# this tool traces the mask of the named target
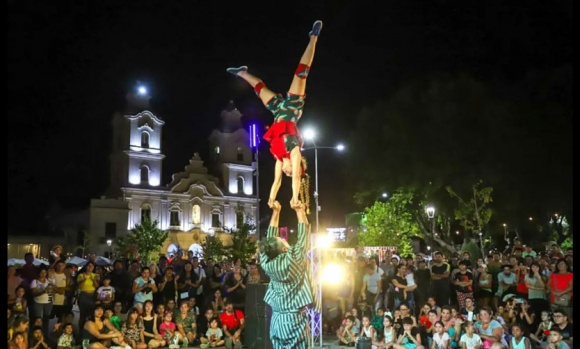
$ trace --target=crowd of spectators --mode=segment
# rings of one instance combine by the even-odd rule
[[[421,254],[405,256],[387,253],[381,261],[378,257],[359,254],[343,263],[348,273],[339,285],[323,287],[323,324],[325,332],[336,334],[339,345],[354,346],[360,341],[370,342],[376,348],[412,349],[419,348],[437,349],[504,348],[536,348],[565,349],[573,346],[572,313],[573,294],[573,249],[562,251],[555,242],[538,252],[516,241],[512,249],[504,253],[493,251],[483,258],[473,258],[467,251],[446,255],[436,250],[429,256]]]

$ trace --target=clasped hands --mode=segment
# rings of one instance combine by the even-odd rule
[[[269,198],[268,202],[268,206],[273,210],[278,212],[281,210],[281,206],[279,202],[273,198]],[[304,209],[304,207],[303,203],[299,200],[293,201],[295,200],[291,200],[290,203],[291,208],[295,209],[296,210],[300,210]]]

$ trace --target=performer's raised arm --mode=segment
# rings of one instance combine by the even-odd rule
[[[272,238],[275,238],[279,236],[279,219],[281,208],[281,204],[277,201],[273,201],[272,205],[269,206],[272,208],[272,213],[269,227],[268,228],[266,239]]]
[[[295,208],[298,220],[298,225],[297,240],[296,244],[292,248],[292,252],[297,260],[302,260],[306,257],[306,253],[308,248],[310,226],[305,211],[304,204],[302,204]]]

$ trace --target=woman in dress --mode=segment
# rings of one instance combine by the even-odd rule
[[[296,124],[302,115],[305,98],[306,81],[311,67],[319,34],[322,28],[322,21],[315,21],[309,35],[309,42],[301,58],[292,80],[290,87],[285,96],[276,93],[269,89],[261,79],[249,73],[247,66],[226,69],[228,72],[243,79],[254,88],[256,94],[262,102],[274,115],[274,122],[263,137],[270,143],[270,150],[276,160],[275,167],[275,178],[270,193],[268,204],[271,208],[275,200],[280,187],[283,173],[292,178],[292,197],[290,204],[292,208],[300,207],[299,197],[302,179],[305,175],[305,170],[302,158],[301,150],[303,142]]]
[[[154,306],[152,301],[148,300],[144,304],[144,310],[142,318],[144,342],[148,345],[148,348],[157,348],[165,346],[166,342],[158,331],[158,327],[162,321],[154,311]]]

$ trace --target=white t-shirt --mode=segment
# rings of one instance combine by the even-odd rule
[[[42,294],[34,297],[34,301],[39,304],[47,304],[51,302],[51,298],[48,293],[44,293]],[[44,290],[49,284],[48,278],[45,282],[41,282],[36,279],[34,279],[31,283],[30,285],[31,289],[37,288],[39,290]]]
[[[412,272],[408,273],[407,273],[405,277],[406,278],[407,286],[415,286],[414,273],[410,273]]]
[[[447,332],[445,332],[441,335],[438,333],[434,333],[433,336],[433,341],[436,343],[437,347],[444,347],[445,341],[447,341],[449,340],[449,336]]]
[[[460,344],[462,343],[466,343],[466,348],[469,349],[473,349],[477,346],[481,346],[482,342],[481,338],[478,334],[474,333],[470,339],[466,333],[461,336],[460,340]]]
[[[110,286],[102,286],[98,288],[96,292],[97,292],[99,298],[103,298],[103,299],[108,296],[110,300],[109,301],[109,302],[114,300],[114,298],[112,298],[115,292],[115,291],[114,287]]]

